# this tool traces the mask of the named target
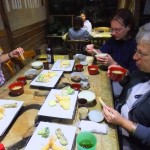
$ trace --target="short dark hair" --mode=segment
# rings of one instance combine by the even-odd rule
[[[80,16],[76,16],[74,19],[73,26],[74,30],[78,30],[83,27],[83,23],[84,25],[82,18]]]
[[[126,27],[129,26],[130,28],[130,32],[133,32],[134,28],[134,18],[132,13],[129,9],[123,8],[120,9],[115,13],[111,19],[111,21],[114,20],[116,20],[120,23]]]

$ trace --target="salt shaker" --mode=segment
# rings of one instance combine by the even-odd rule
[[[80,81],[81,88],[85,90],[90,88],[90,84],[88,80],[88,77],[87,76],[83,76],[82,78],[81,76],[81,83]]]

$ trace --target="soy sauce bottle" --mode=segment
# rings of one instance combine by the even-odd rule
[[[52,49],[49,47],[48,47],[46,52],[47,54],[47,61],[50,63],[48,64],[53,64],[54,62],[54,58]]]

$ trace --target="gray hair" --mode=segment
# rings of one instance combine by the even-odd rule
[[[150,22],[148,23],[147,23],[139,28],[139,30],[136,36],[136,41],[137,43],[142,42],[140,43],[150,44]]]

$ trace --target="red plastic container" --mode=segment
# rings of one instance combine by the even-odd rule
[[[24,85],[22,82],[16,82],[9,85],[9,89],[11,93],[11,94],[16,95],[21,95],[24,91],[24,87],[23,89]]]
[[[5,150],[5,148],[3,144],[1,142],[0,144],[0,150]]]
[[[16,79],[18,80],[16,81],[21,82],[25,85],[27,82],[26,81],[26,77],[20,77]]]
[[[96,65],[92,65],[88,66],[88,71],[90,75],[94,75],[98,74],[98,66]]]
[[[72,88],[77,91],[80,91],[81,87],[81,85],[77,83],[73,83],[72,85],[71,83],[71,88]]]
[[[110,78],[115,81],[119,81],[123,79],[127,72],[127,70],[125,68],[113,66],[109,68],[110,74]]]
[[[80,72],[83,71],[83,65],[79,64],[77,64],[76,66],[75,64],[76,71]]]

